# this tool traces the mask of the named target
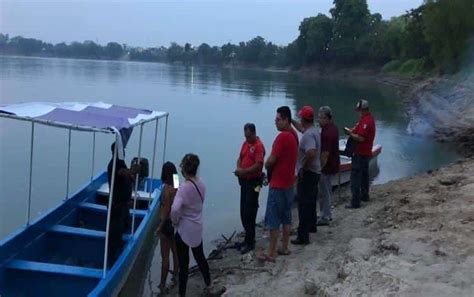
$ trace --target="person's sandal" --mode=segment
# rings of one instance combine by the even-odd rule
[[[275,263],[275,258],[272,257],[264,253],[263,253],[261,254],[256,258],[260,260],[260,261],[267,262]]]
[[[287,256],[291,254],[291,251],[290,250],[286,250],[286,251],[282,249],[278,249],[277,251],[278,255]]]

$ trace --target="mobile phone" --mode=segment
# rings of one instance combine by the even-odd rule
[[[176,190],[179,186],[179,178],[178,174],[173,174],[173,186]]]

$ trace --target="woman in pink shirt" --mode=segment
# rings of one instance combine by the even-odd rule
[[[197,155],[193,154],[186,154],[183,158],[180,166],[182,174],[186,181],[178,188],[171,210],[171,219],[176,228],[175,239],[178,257],[179,267],[179,296],[185,296],[189,265],[189,248],[191,248],[194,257],[204,278],[208,290],[210,289],[211,281],[210,277],[209,266],[203,252],[203,244],[202,235],[203,231],[202,218],[202,213],[205,194],[205,186],[201,179],[196,176],[200,161]]]

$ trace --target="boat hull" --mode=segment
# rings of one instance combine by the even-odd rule
[[[107,211],[106,206],[97,202],[97,191],[107,180],[106,172],[102,172],[89,183],[55,208],[0,242],[0,296],[69,296],[116,296],[127,279],[128,275],[148,233],[155,227],[158,217],[160,180],[149,180],[148,190],[153,190],[150,206],[147,210],[130,210],[130,218],[135,212],[136,224],[136,232],[132,235],[125,235],[123,251],[112,267],[108,269],[105,278],[102,271],[105,241],[105,231]]]
[[[335,175],[331,177],[331,183],[333,187],[346,184],[346,183],[350,182],[351,168],[351,162],[352,164],[351,158],[340,154],[340,161],[339,174]],[[382,146],[375,144],[372,149],[372,156],[369,161],[369,170],[377,166],[377,160],[379,155],[382,151]],[[339,150],[341,154],[345,149],[347,140],[342,138],[339,142]]]

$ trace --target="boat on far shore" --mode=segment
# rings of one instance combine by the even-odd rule
[[[339,142],[340,161],[339,174],[332,176],[331,183],[333,187],[340,185],[344,185],[350,181],[351,170],[352,166],[352,162],[351,158],[342,154],[346,147],[347,139],[340,139]],[[379,144],[374,144],[372,148],[372,156],[369,162],[369,171],[377,165],[377,161],[378,157],[382,151],[382,146]]]

